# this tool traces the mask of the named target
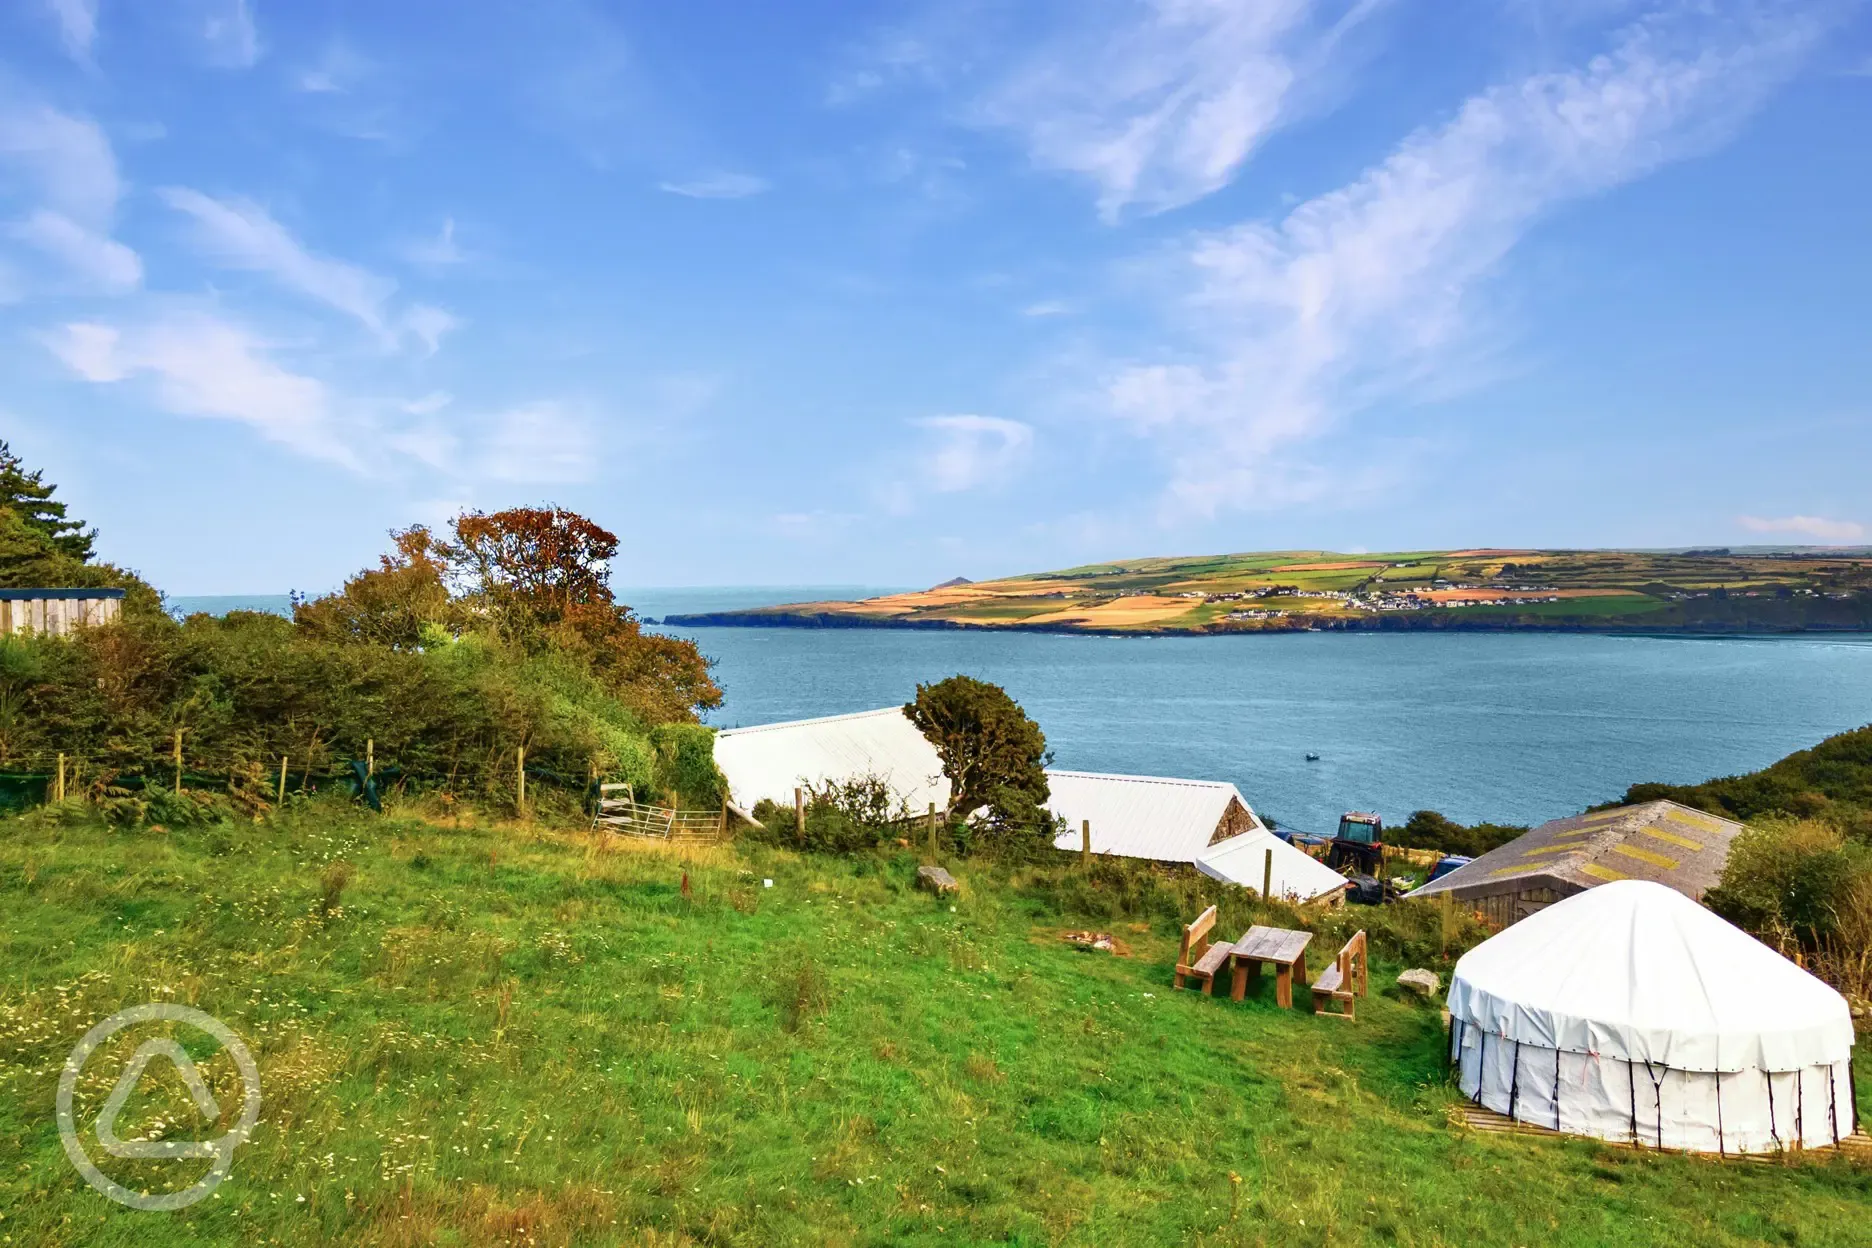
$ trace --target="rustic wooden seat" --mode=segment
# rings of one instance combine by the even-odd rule
[[[1212,905],[1185,928],[1179,951],[1174,983],[1174,988],[1183,989],[1187,977],[1200,981],[1205,995],[1213,995],[1214,976],[1227,962],[1233,946],[1229,943],[1209,943],[1208,936],[1217,919],[1217,908]]]
[[[1312,985],[1314,1013],[1351,1020],[1355,1018],[1356,998],[1368,993],[1367,934],[1362,930],[1356,933],[1339,952],[1335,960]],[[1336,1001],[1343,1004],[1343,1013],[1335,1012],[1329,1007]]]

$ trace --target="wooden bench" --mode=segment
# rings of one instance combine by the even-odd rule
[[[1356,997],[1368,994],[1367,934],[1361,929],[1340,950],[1337,957],[1312,986],[1314,1013],[1354,1020]],[[1343,1013],[1335,1012],[1330,1008],[1334,1000],[1343,1004]]]
[[[1213,995],[1214,976],[1228,962],[1232,949],[1231,943],[1210,943],[1208,937],[1217,920],[1217,908],[1212,905],[1186,927],[1181,941],[1175,975],[1174,988],[1184,988],[1186,977],[1200,980],[1205,995]]]

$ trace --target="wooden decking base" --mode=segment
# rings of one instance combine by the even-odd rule
[[[1838,1144],[1774,1153],[1694,1154],[1708,1159],[1765,1163],[1785,1163],[1803,1158],[1827,1159],[1837,1155],[1862,1164],[1872,1164],[1872,1138],[1861,1132],[1856,1132]],[[1492,1135],[1519,1135],[1552,1139],[1587,1138],[1567,1135],[1552,1128],[1514,1120],[1495,1111],[1467,1102],[1450,1110],[1451,1126]],[[1637,1151],[1678,1153],[1682,1150],[1660,1149],[1626,1141],[1598,1140],[1607,1146]]]

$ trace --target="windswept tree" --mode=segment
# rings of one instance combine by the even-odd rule
[[[13,513],[29,529],[41,534],[59,554],[83,564],[93,557],[96,532],[68,516],[66,504],[54,498],[56,486],[43,482],[42,470],[27,471],[5,440],[0,439],[0,506]]]
[[[415,526],[391,533],[395,550],[380,557],[378,568],[368,568],[349,578],[338,593],[295,604],[294,618],[305,632],[320,639],[358,641],[404,650],[417,649],[438,628],[446,635],[456,633],[464,614],[447,589],[440,545],[427,527]]]
[[[692,642],[645,632],[628,607],[617,602],[609,582],[609,562],[619,549],[617,536],[579,514],[556,506],[464,513],[453,520],[446,540],[420,526],[394,533],[395,550],[347,582],[338,593],[298,605],[294,616],[303,630],[320,637],[413,649],[471,631],[527,656],[555,655],[583,666],[616,697],[652,723],[678,722],[720,704],[722,694],[709,675],[709,665]]]
[[[1003,832],[1050,830],[1051,818],[1043,808],[1050,794],[1044,768],[1049,758],[1043,731],[1000,686],[958,674],[938,682],[917,686],[915,700],[905,706],[905,713],[935,746],[952,787],[948,815],[951,820],[986,809],[990,825]]]

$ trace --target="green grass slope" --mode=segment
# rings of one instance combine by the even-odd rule
[[[1124,891],[1056,867],[1008,874],[964,862],[964,896],[943,902],[912,889],[912,857],[822,861],[744,846],[679,859],[660,852],[598,852],[576,835],[436,826],[312,807],[262,824],[124,833],[56,813],[0,823],[0,1232],[16,1245],[419,1244],[1707,1245],[1860,1243],[1872,1208],[1872,1175],[1843,1163],[1742,1165],[1636,1154],[1588,1143],[1471,1137],[1451,1127],[1438,1011],[1380,992],[1400,968],[1381,964],[1355,1024],[1277,1009],[1268,994],[1240,1005],[1169,989],[1174,924]],[[159,998],[193,1003],[227,1021],[256,1051],[265,1100],[258,1131],[215,1198],[175,1215],[120,1210],[86,1188],[62,1154],[53,1124],[54,1089],[65,1054],[87,1027],[113,1010]],[[126,1113],[124,1134],[163,1113],[196,1138],[177,1088],[146,1083]],[[1130,958],[1074,951],[1057,937],[1090,914],[1133,948]],[[94,1116],[125,1055],[101,1051],[80,1089],[80,1123]],[[112,1163],[118,1176],[172,1186],[165,1163]],[[205,1063],[224,1107],[235,1100],[223,1055]]]

